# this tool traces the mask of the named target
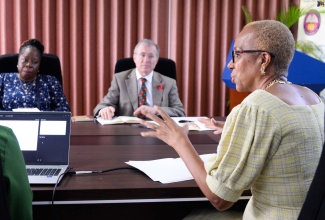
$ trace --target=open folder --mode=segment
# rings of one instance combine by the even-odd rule
[[[189,126],[189,130],[203,131],[208,130],[214,130],[216,129],[206,128],[204,124],[198,121],[198,118],[208,118],[205,116],[198,116],[196,117],[171,117],[179,126],[183,126],[187,125]],[[110,120],[106,120],[100,117],[97,117],[96,120],[102,125],[125,124],[124,123],[134,124],[139,123],[142,119],[132,116],[118,116]],[[154,121],[150,121],[148,122],[155,123]]]
[[[134,123],[139,123],[142,119],[139,118],[134,116],[117,116],[119,117],[114,117],[114,118],[110,120],[106,120],[101,117],[97,117],[96,120],[102,125],[110,125],[115,124]]]
[[[165,158],[161,159],[146,161],[129,161],[125,163],[136,168],[140,170],[150,177],[154,181],[158,181],[164,184],[168,183],[179,182],[193,179],[193,177],[187,168],[185,164],[181,158]],[[201,159],[205,162],[206,161],[216,154],[203,154],[205,155],[200,155]]]

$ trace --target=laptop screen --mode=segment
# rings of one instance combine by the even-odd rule
[[[12,129],[16,136],[24,157],[26,165],[36,165],[40,164],[55,165],[63,165],[68,164],[69,154],[70,138],[71,116],[71,112],[0,112],[0,125],[8,127]]]

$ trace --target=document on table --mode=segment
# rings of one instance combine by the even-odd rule
[[[129,161],[125,163],[136,168],[140,170],[150,177],[154,181],[158,181],[164,184],[168,183],[179,182],[193,179],[193,177],[187,168],[185,164],[181,158],[165,158],[161,159],[146,161]],[[217,154],[204,154],[200,156],[203,161],[207,161],[210,158]]]
[[[13,112],[39,112],[41,111],[37,108],[15,108],[17,109],[12,109]]]
[[[77,116],[72,116],[72,118],[71,118],[73,122],[93,122],[95,120],[93,116],[89,115],[75,115]]]
[[[114,118],[110,120],[106,120],[101,117],[97,117],[96,119],[101,125],[105,125],[120,124],[128,123],[132,124],[135,123],[139,123],[142,119],[139,118],[134,116],[117,116],[119,117],[114,117]]]

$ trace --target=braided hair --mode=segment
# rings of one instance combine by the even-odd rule
[[[36,48],[38,51],[40,55],[41,58],[42,56],[44,51],[44,47],[42,43],[39,40],[35,39],[31,39],[24,41],[21,45],[19,50],[19,54],[23,54],[21,53],[27,48]]]

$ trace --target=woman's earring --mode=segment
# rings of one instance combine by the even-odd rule
[[[264,77],[266,74],[265,70],[261,68],[261,73]]]

